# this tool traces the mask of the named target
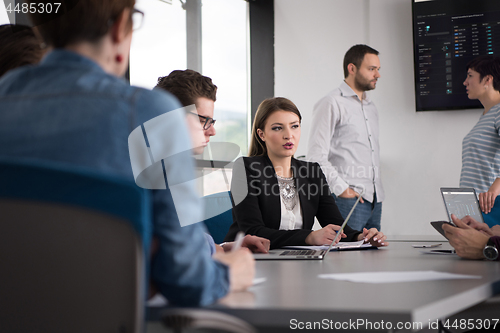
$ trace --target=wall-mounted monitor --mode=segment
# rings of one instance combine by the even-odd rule
[[[463,85],[466,74],[465,66],[471,60],[480,55],[495,55],[500,56],[500,0],[412,0],[413,16],[414,66],[415,76],[416,110],[421,111],[450,110],[480,108],[481,104],[476,100],[469,100]]]

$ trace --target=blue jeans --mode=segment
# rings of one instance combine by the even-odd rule
[[[359,203],[350,218],[347,224],[353,229],[361,231],[365,228],[375,228],[380,231],[381,224],[382,202],[376,202],[376,195],[373,201],[374,203],[368,201],[364,199],[364,203]],[[345,219],[349,213],[357,198],[340,198],[332,194],[343,218]]]

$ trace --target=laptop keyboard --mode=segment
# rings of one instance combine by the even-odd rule
[[[317,252],[314,250],[286,250],[288,251],[284,251],[279,255],[281,256],[285,256],[304,255],[313,255]]]

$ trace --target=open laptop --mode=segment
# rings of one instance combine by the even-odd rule
[[[351,209],[347,217],[341,226],[335,237],[331,243],[327,250],[300,250],[288,249],[272,250],[266,254],[253,254],[255,260],[323,260],[336,242],[345,227],[355,208],[360,200],[362,193],[361,193]]]
[[[481,210],[479,204],[477,196],[474,188],[440,188],[441,192],[447,212],[448,216],[450,222],[452,222],[451,215],[452,214],[456,215],[460,220],[467,215],[469,215],[477,221],[480,222],[484,222]]]

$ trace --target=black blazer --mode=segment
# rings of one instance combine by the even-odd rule
[[[234,206],[232,211],[233,217],[233,222],[224,240],[233,241],[238,231],[266,238],[271,241],[271,248],[279,248],[289,245],[307,245],[304,240],[311,233],[315,215],[322,227],[331,224],[341,225],[344,221],[332,196],[326,179],[318,163],[305,162],[292,158],[291,165],[296,182],[296,188],[299,195],[299,200],[303,218],[303,224],[302,229],[290,230],[279,230],[281,218],[281,208],[279,187],[274,168],[269,158],[266,156],[244,157],[237,160],[234,165],[231,186],[231,192]],[[353,241],[360,232],[346,226],[344,232],[347,236],[343,241]]]

